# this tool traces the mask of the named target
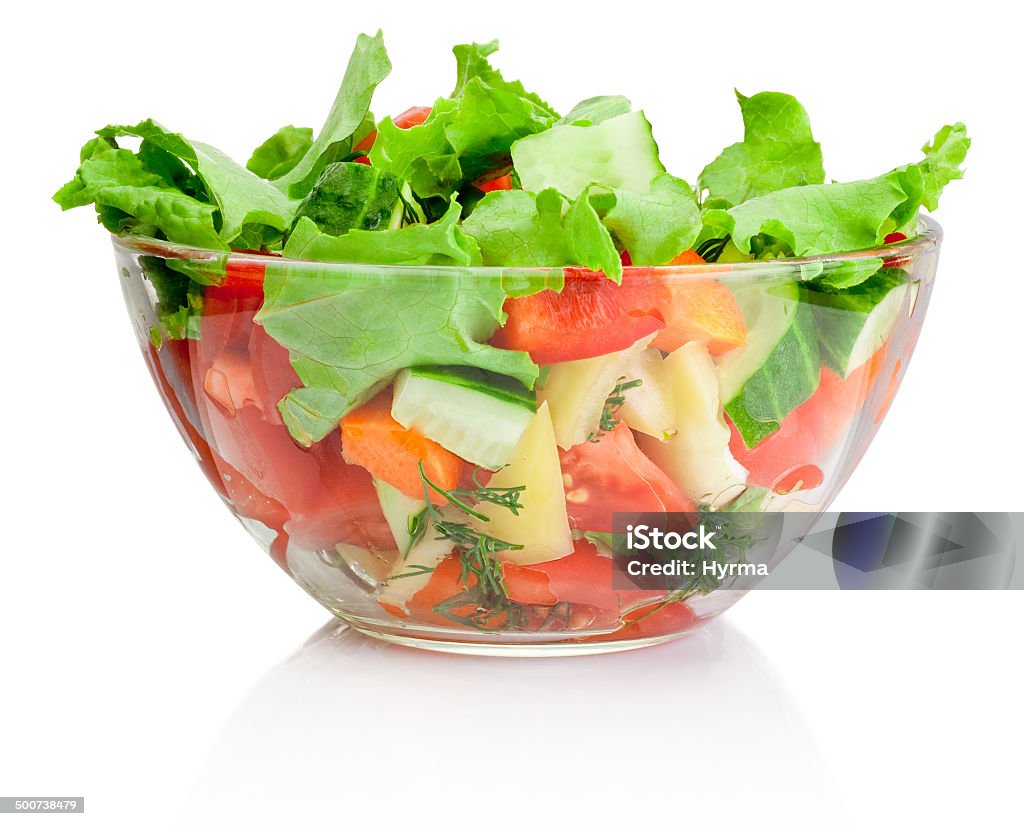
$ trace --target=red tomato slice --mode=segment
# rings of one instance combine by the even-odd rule
[[[731,420],[727,418],[731,431],[730,449],[734,457],[749,471],[748,482],[783,493],[793,491],[798,484],[803,489],[812,489],[824,482],[820,464],[836,444],[871,394],[886,353],[884,345],[871,359],[843,380],[826,366],[821,369],[819,385],[814,394],[787,416],[778,430],[751,449],[747,449]]]
[[[212,448],[231,469],[222,472],[240,474],[263,495],[283,505],[291,512],[300,512],[316,493],[320,473],[316,461],[292,440],[287,430],[271,414],[269,422],[265,414],[264,397],[257,386],[249,345],[254,333],[253,317],[262,302],[262,284],[252,273],[230,272],[223,284],[204,290],[204,311],[200,321],[200,339],[188,342],[194,392],[202,423]]]
[[[621,619],[627,624],[620,629],[607,635],[601,635],[600,639],[613,640],[661,636],[677,633],[694,627],[699,621],[691,608],[684,601],[641,606],[625,613]]]
[[[731,431],[730,450],[735,459],[748,470],[748,483],[774,490],[792,490],[796,482],[802,479],[801,468],[818,464],[824,456],[823,433],[823,409],[818,400],[812,397],[796,408],[782,421],[780,428],[753,447],[748,449],[731,419],[727,419]],[[805,488],[816,486],[809,484],[816,478],[819,485],[822,475],[807,472]],[[779,484],[784,480],[788,480],[786,487]]]
[[[550,580],[547,574],[524,566],[519,566],[504,561],[502,565],[503,577],[507,593],[510,600],[518,603],[540,605],[555,605],[559,600],[550,592]]]
[[[574,551],[567,556],[550,562],[521,567],[526,570],[545,575],[548,581],[547,590],[557,601],[590,606],[603,611],[621,611],[638,602],[650,600],[652,595],[663,594],[663,591],[647,591],[636,589],[619,589],[615,586],[623,582],[623,578],[614,568],[611,557],[598,553],[595,544],[582,538],[574,543]],[[534,594],[542,593],[536,580],[531,585]]]
[[[319,487],[316,495],[298,512],[292,514],[286,529],[300,547],[315,549],[333,548],[335,544],[342,542],[373,550],[397,550],[396,543],[383,513],[370,474],[360,467],[346,463],[342,457],[340,434],[336,431],[322,441],[313,445],[309,451],[319,467]]]
[[[621,423],[613,431],[605,433],[596,443],[588,441],[559,452],[566,494],[566,504],[570,522],[575,529],[603,532],[612,532],[612,512],[694,512],[694,507],[674,482],[638,448],[630,428]]]
[[[565,272],[566,282],[561,294],[548,289],[526,297],[507,299],[504,305],[508,318],[505,326],[496,333],[490,343],[496,347],[525,351],[539,365],[589,358],[625,349],[638,340],[663,328],[665,322],[649,310],[637,309],[625,301],[633,294],[623,290],[602,273],[578,268],[567,268]]]
[[[253,324],[250,336],[248,348],[252,366],[253,391],[258,405],[269,422],[283,425],[277,406],[290,390],[303,385],[292,366],[288,350],[267,334],[261,325]]]

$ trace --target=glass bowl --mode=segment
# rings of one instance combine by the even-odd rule
[[[589,270],[379,266],[298,261],[273,256],[200,250],[132,236],[113,238],[124,295],[144,358],[173,421],[214,489],[273,561],[324,607],[363,633],[403,644],[472,653],[562,655],[639,647],[679,637],[726,609],[748,590],[749,580],[637,582],[621,563],[625,522],[640,514],[685,514],[691,523],[736,512],[819,513],[827,508],[859,462],[894,398],[919,335],[936,269],[942,230],[924,218],[917,237],[877,249],[819,258],[625,269],[621,287]],[[531,392],[521,381],[478,370],[497,364],[510,375],[538,377]],[[788,549],[777,542],[768,555],[776,562]],[[507,323],[498,328],[504,294]]]

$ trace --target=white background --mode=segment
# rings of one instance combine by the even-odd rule
[[[950,186],[939,215],[947,234],[930,315],[904,385],[880,434],[835,506],[850,510],[1021,510],[1021,217],[1020,19],[1009,4],[788,3],[730,4],[472,3],[179,3],[21,4],[5,12],[3,168],[2,465],[3,530],[0,534],[0,795],[86,795],[86,823],[651,823],[1019,823],[1021,593],[756,593],[693,639],[649,651],[563,661],[495,661],[409,652],[362,641],[332,625],[299,650],[329,617],[260,554],[209,489],[168,421],[134,346],[105,236],[85,210],[63,216],[47,198],[69,176],[90,129],[149,116],[240,157],[285,122],[317,126],[330,104],[356,32],[384,27],[395,68],[373,107],[379,116],[430,102],[453,85],[452,43],[502,37],[498,64],[565,110],[580,97],[624,92],[649,113],[670,170],[689,179],[742,129],[731,91],[788,90],[807,105],[832,178],[869,177],[916,158],[918,149],[945,121],[965,120],[974,139],[966,180]]]

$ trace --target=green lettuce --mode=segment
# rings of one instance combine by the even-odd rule
[[[345,414],[369,399],[402,368],[420,365],[468,365],[511,377],[531,387],[539,372],[526,353],[497,349],[484,344],[504,320],[502,306],[507,294],[501,277],[470,267],[455,274],[426,266],[415,272],[275,263],[267,267],[264,304],[256,317],[270,335],[290,351],[292,363],[304,386],[291,391],[277,406],[292,436],[304,446],[320,440],[333,430]],[[479,253],[457,226],[458,207],[455,203],[440,223],[379,232],[354,231],[340,237],[317,234],[289,254],[310,253],[328,261],[335,255],[348,262],[362,258],[384,263],[468,265],[479,262]],[[289,242],[290,246],[298,234],[315,232],[313,222],[303,218]]]
[[[744,140],[727,148],[700,173],[699,180],[700,189],[708,191],[710,197],[723,199],[733,205],[779,190],[810,184],[822,184],[825,179],[820,145],[814,141],[808,116],[802,105],[790,95],[774,92],[763,92],[747,98],[737,91],[736,96],[740,106],[744,124]]]
[[[113,233],[132,232],[143,235],[162,235],[172,242],[211,249],[228,249],[216,228],[217,206],[181,190],[166,178],[170,173],[166,167],[156,168],[146,162],[142,154],[119,148],[113,139],[100,137],[87,142],[80,154],[81,163],[74,177],[52,197],[65,210],[90,204],[95,205],[101,223]]]
[[[242,236],[249,247],[279,242],[292,219],[297,203],[211,145],[189,140],[149,119],[133,126],[113,125],[96,131],[99,137],[85,146],[77,176],[54,196],[64,209],[94,203],[109,230],[139,232],[150,226],[172,241],[217,249],[239,248]],[[135,154],[117,146],[118,137],[141,138],[140,150]]]
[[[324,168],[330,163],[344,160],[359,141],[373,130],[373,119],[370,106],[375,89],[388,75],[392,67],[384,45],[382,32],[378,31],[375,37],[359,34],[335,100],[323,126],[312,145],[288,171],[275,181],[276,185],[294,199],[300,199],[308,193]]]
[[[576,263],[570,249],[568,236],[563,225],[563,199],[554,189],[547,189],[537,194],[516,190],[492,192],[485,196],[463,222],[462,229],[476,241],[480,249],[483,264],[487,266],[526,267],[555,267]]]
[[[518,81],[506,82],[485,58],[496,49],[496,43],[460,47],[455,48],[458,66],[458,80],[453,97],[438,99],[425,123],[406,129],[398,128],[389,117],[378,124],[376,141],[369,155],[372,164],[406,180],[419,198],[440,198],[445,200],[479,176],[509,167],[511,146],[518,138],[544,131],[558,116],[534,94],[525,91]]]
[[[665,264],[692,246],[701,228],[701,217],[695,194],[687,182],[665,173],[657,176],[651,181],[647,192],[637,193],[626,190],[592,187],[588,190],[605,226],[611,230],[629,253],[633,264],[639,266],[653,266]]]
[[[802,186],[781,190],[750,200],[726,211],[716,210],[705,214],[705,223],[712,219],[720,230],[728,232],[739,249],[748,254],[765,248],[770,255],[816,256],[871,248],[881,245],[888,233],[901,232],[908,236],[915,235],[920,207],[935,208],[942,190],[949,181],[961,177],[960,166],[970,145],[964,126],[960,123],[942,128],[924,149],[925,157],[922,161],[897,168],[879,177],[863,181]],[[844,274],[842,287],[871,276],[872,268],[860,266],[854,274]]]
[[[296,224],[283,251],[284,257],[312,261],[411,266],[428,265],[476,266],[481,264],[480,252],[475,242],[459,227],[460,207],[453,198],[448,210],[440,220],[430,224],[414,224],[400,229],[386,230],[352,230],[339,236],[323,233],[309,217],[302,217]]]
[[[313,145],[313,132],[311,128],[288,125],[283,127],[254,150],[246,165],[247,169],[264,179],[272,180],[280,177],[293,169]]]

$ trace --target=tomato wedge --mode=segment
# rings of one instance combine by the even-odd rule
[[[566,268],[565,285],[561,293],[545,290],[526,297],[506,299],[504,307],[509,319],[490,341],[493,346],[527,352],[537,364],[544,365],[593,357],[625,349],[638,340],[663,328],[666,323],[650,309],[638,309],[628,303],[632,293],[621,288],[600,272],[577,268]]]
[[[620,422],[613,431],[604,433],[597,442],[584,442],[568,450],[559,450],[568,516],[573,527],[580,530],[612,532],[612,512],[694,512],[694,506],[672,480],[638,448],[631,430]]]

